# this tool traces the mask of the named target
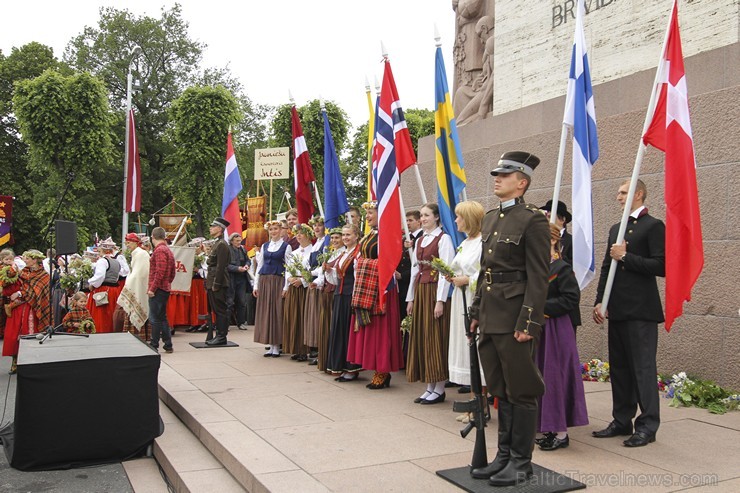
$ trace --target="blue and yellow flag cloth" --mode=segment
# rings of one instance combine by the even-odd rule
[[[435,155],[438,201],[441,223],[444,230],[452,239],[455,249],[463,241],[464,235],[457,231],[455,223],[455,208],[466,185],[466,179],[463,158],[453,109],[448,88],[447,79],[441,47],[437,47],[435,65]]]

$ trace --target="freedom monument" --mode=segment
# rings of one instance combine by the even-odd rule
[[[710,2],[679,1],[679,17],[695,151],[704,246],[704,268],[692,292],[692,299],[668,333],[659,325],[658,370],[662,373],[687,372],[732,389],[740,388],[740,322],[736,289],[740,268],[740,178],[735,171],[740,161],[740,7],[736,0],[717,0]],[[457,25],[453,49],[455,67],[447,69],[465,164],[467,198],[481,202],[488,209],[496,205],[490,170],[504,152],[522,148],[532,152],[542,159],[526,201],[542,206],[552,198],[575,25],[575,1],[553,0],[546,2],[521,2],[510,0],[453,0]],[[622,218],[615,190],[631,176],[673,1],[646,2],[634,0],[586,0],[585,33],[594,94],[600,153],[592,174],[596,278],[581,294],[582,325],[577,332],[581,360],[608,359],[607,331],[590,320],[609,228]],[[647,204],[651,214],[665,221],[663,153],[649,146],[639,174],[649,190]],[[418,159],[428,199],[436,201],[434,136],[420,139]],[[568,138],[560,197],[571,211],[571,142]],[[410,176],[401,181],[406,208],[422,203],[417,185]],[[658,281],[664,303],[664,278]],[[445,50],[454,40],[443,40]]]

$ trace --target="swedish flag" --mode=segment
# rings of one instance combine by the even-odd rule
[[[445,232],[449,234],[456,249],[464,238],[463,234],[456,230],[454,210],[466,185],[466,179],[463,158],[456,123],[447,83],[447,79],[441,47],[437,47],[435,65],[435,138],[436,148],[435,153],[438,201],[441,222]]]

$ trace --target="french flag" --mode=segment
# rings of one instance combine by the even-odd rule
[[[226,237],[236,232],[242,235],[242,225],[239,205],[238,196],[242,189],[242,184],[232,143],[232,136],[230,131],[227,137],[227,147],[224,186],[222,206],[222,216],[231,223],[224,233]]]

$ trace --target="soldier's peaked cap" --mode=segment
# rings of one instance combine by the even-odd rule
[[[522,151],[512,151],[503,154],[500,159],[496,168],[491,171],[491,175],[495,176],[500,173],[507,174],[519,171],[531,177],[535,168],[539,165],[540,159],[536,156],[530,153]]]

